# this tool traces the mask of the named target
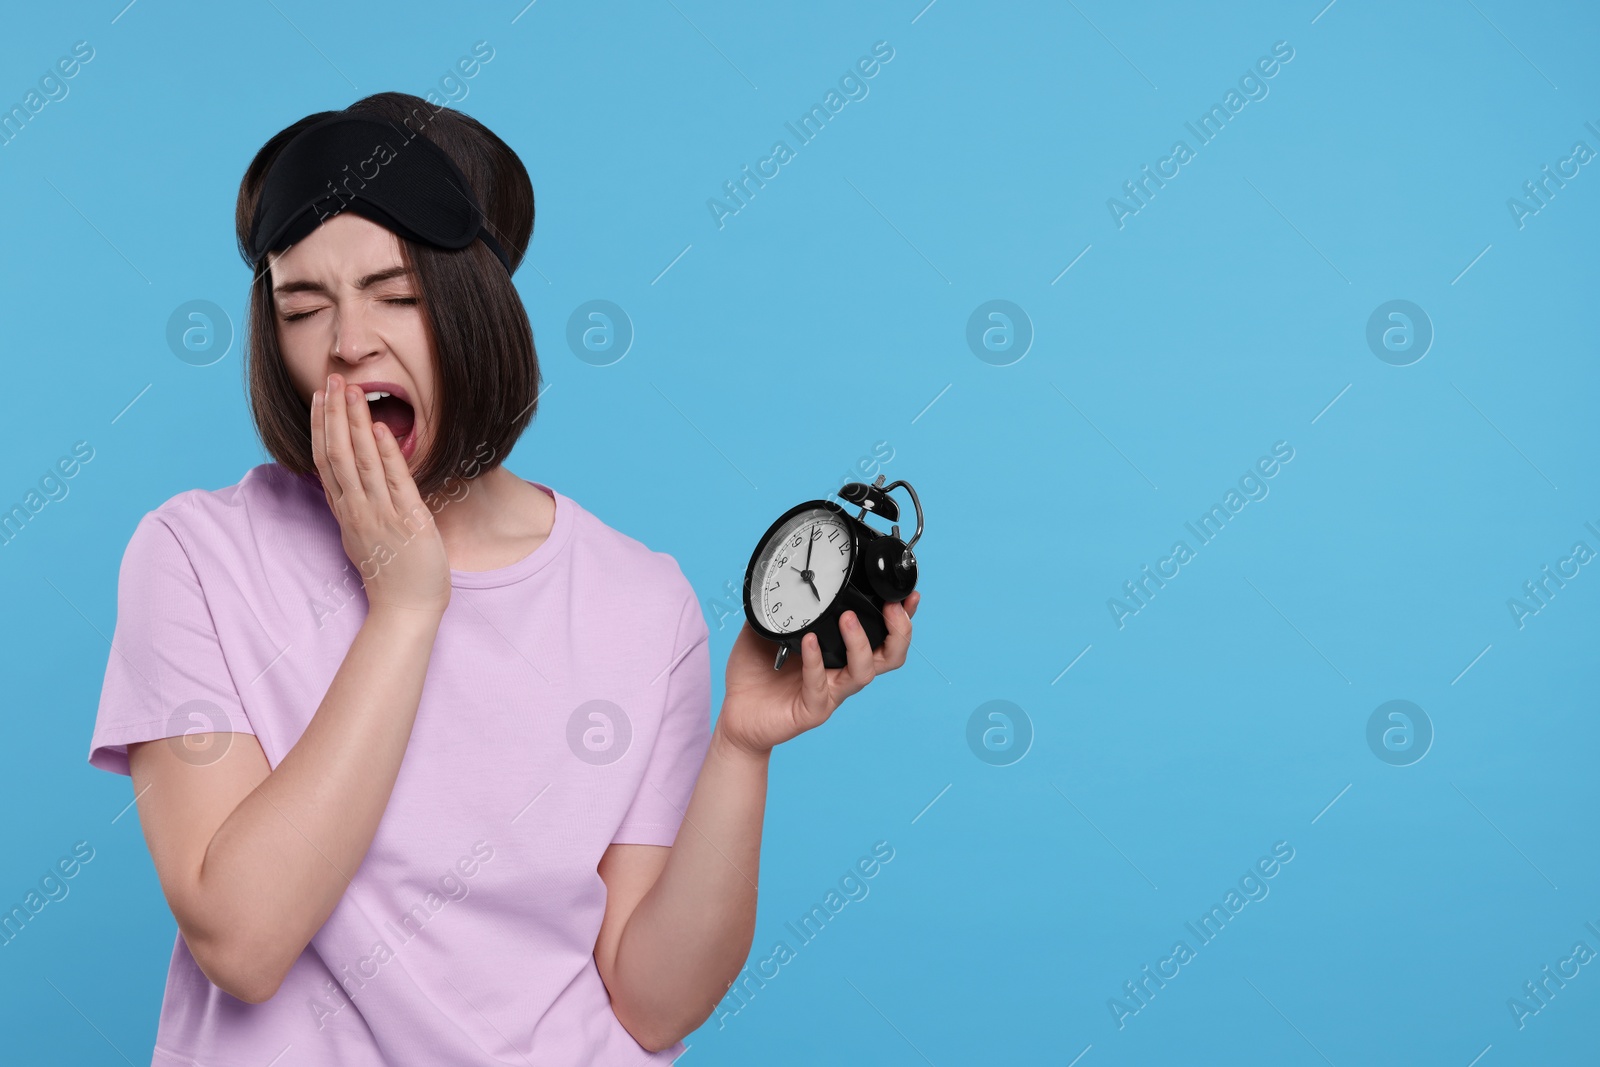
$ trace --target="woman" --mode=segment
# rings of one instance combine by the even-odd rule
[[[271,457],[232,487],[182,492],[141,518],[121,563],[117,627],[90,752],[91,764],[132,777],[147,843],[178,930],[152,1062],[159,1067],[206,1063],[388,1065],[669,1062],[738,974],[752,939],[768,761],[772,747],[824,722],[841,701],[905,659],[917,597],[887,609],[890,637],[874,651],[852,614],[842,619],[849,665],[825,670],[813,636],[781,671],[772,670],[772,647],[745,626],[728,657],[724,706],[711,729],[708,627],[676,560],[610,528],[567,496],[500,465],[536,408],[539,374],[527,317],[510,278],[532,235],[533,191],[517,155],[472,118],[388,92],[295,122],[264,145],[244,175],[236,210],[240,248],[252,268],[249,380],[253,415]]]

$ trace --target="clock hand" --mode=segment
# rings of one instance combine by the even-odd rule
[[[798,568],[793,568],[791,564],[791,569],[797,570],[802,576],[802,580],[808,584],[819,601],[820,601],[820,593],[815,585],[814,581],[809,570],[802,570]]]
[[[813,528],[812,532],[807,541],[807,555],[802,574],[803,580],[810,584],[815,595],[820,599],[820,594],[816,589],[810,568],[810,563],[816,538],[819,528]]]

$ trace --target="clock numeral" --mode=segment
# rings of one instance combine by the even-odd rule
[[[828,535],[828,540],[831,544],[840,534],[840,531],[835,527]]]
[[[778,589],[780,583],[775,579],[772,584],[773,585],[763,587],[764,591],[768,592],[775,591]]]
[[[791,547],[798,548],[802,543],[802,536],[797,532],[793,536],[790,541]]]
[[[789,556],[786,554],[779,557],[775,560],[775,565],[780,567],[786,565],[789,561]]]
[[[781,625],[781,627],[785,630],[789,629],[794,617],[792,614],[787,617]]]
[[[769,614],[775,615],[778,609],[781,608],[781,601],[779,602],[774,602],[769,609]]]
[[[849,555],[849,542],[847,541],[839,545],[840,554],[847,556]]]

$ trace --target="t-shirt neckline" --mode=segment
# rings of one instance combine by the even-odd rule
[[[545,540],[526,556],[507,566],[485,571],[464,571],[451,568],[450,573],[452,587],[465,588],[489,588],[503,586],[525,579],[543,568],[562,551],[569,539],[574,518],[574,505],[571,500],[548,485],[526,478],[521,479],[546,493],[555,502],[555,513],[551,530]]]

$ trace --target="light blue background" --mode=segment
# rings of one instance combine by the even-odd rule
[[[1600,170],[1588,165],[1519,229],[1506,202],[1600,123],[1592,8],[1474,0],[1413,4],[983,4],[954,0],[761,6],[694,0],[383,5],[382,12],[287,0],[231,6],[116,1],[14,10],[0,39],[0,103],[10,106],[78,39],[96,55],[0,154],[5,389],[0,400],[0,504],[8,508],[80,439],[96,456],[0,555],[7,727],[0,779],[6,830],[0,900],[8,908],[77,840],[96,856],[0,955],[8,1062],[147,1063],[174,929],[137,823],[128,782],[84,762],[115,617],[116,569],[137,518],[181,490],[229,485],[263,457],[247,414],[238,345],[212,367],[186,365],[165,344],[167,317],[185,300],[213,300],[240,324],[249,274],[234,252],[232,213],[241,172],[264,139],[300,116],[386,89],[426,94],[479,39],[495,49],[458,104],[518,150],[534,179],[539,220],[519,282],[550,389],[508,466],[567,493],[615,527],[677,558],[706,603],[717,695],[734,629],[714,609],[768,523],[792,503],[826,494],[881,440],[928,509],[915,649],[908,663],[773,756],[754,961],[881,839],[896,858],[755,997],[692,1034],[682,1063],[975,1063],[1573,1064],[1593,1061],[1600,965],[1589,965],[1519,1030],[1506,1003],[1600,924],[1594,777],[1600,567],[1590,564],[1519,630],[1506,602],[1580,540],[1599,551],[1593,311]],[[1279,440],[1296,450],[1269,487],[1120,630],[1106,605]],[[881,39],[895,58],[720,231],[706,205]],[[1122,1030],[1106,1003],[1172,946],[1278,840],[1296,858]],[[1295,58],[1121,230],[1105,204],[1227,92],[1279,40]],[[592,298],[620,304],[637,332],[625,359],[597,368],[566,346],[567,317]],[[1418,303],[1437,334],[1421,362],[1392,367],[1366,346],[1367,317],[1391,298]],[[1388,699],[1414,700],[1437,732],[1421,762],[1392,767],[1367,747],[1367,718]],[[1037,336],[1021,361],[996,367],[967,348],[967,317],[992,298],[1022,306]],[[997,698],[1020,705],[1036,733],[1024,759],[996,768],[968,750],[968,716]]]

